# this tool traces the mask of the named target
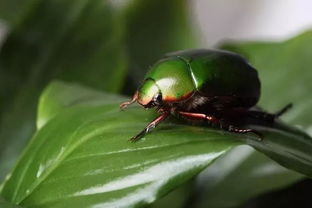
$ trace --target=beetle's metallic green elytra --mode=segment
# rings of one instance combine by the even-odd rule
[[[237,106],[246,107],[250,107],[256,104],[260,95],[260,83],[257,71],[246,62],[246,60],[237,54],[225,51],[213,50],[192,50],[188,51],[183,51],[169,54],[154,65],[152,67],[145,77],[145,81],[139,89],[138,100],[140,104],[145,105],[150,103],[157,93],[161,93],[163,102],[180,102],[186,100],[196,92],[205,97],[213,97],[218,96],[220,100],[214,104],[219,105]],[[226,101],[222,100],[225,96]]]

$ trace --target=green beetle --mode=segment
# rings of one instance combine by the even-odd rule
[[[250,110],[258,102],[260,95],[260,82],[257,71],[250,65],[239,55],[231,52],[220,50],[212,50],[199,49],[195,50],[180,51],[168,54],[154,65],[147,74],[143,83],[135,93],[131,101],[120,104],[120,108],[124,109],[130,104],[137,102],[145,108],[157,107],[158,111],[160,115],[143,129],[139,134],[131,138],[132,141],[136,141],[170,115],[175,115],[194,120],[206,120],[211,124],[231,132],[242,133],[254,132],[261,138],[261,134],[252,129],[242,127],[244,124],[249,123],[253,119],[267,123],[273,123],[274,119],[284,113],[291,106],[288,105],[276,114],[271,114],[256,110]]]

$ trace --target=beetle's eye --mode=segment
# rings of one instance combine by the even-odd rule
[[[160,105],[162,101],[162,95],[161,94],[157,94],[154,98],[153,100],[156,105]]]

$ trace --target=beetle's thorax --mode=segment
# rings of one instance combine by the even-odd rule
[[[147,108],[157,107],[162,108],[171,108],[177,104],[181,102],[183,102],[189,98],[193,95],[193,92],[188,93],[179,97],[172,96],[170,92],[169,94],[167,90],[163,92],[157,83],[157,82],[152,79],[146,79],[138,91],[137,102],[144,107]]]
[[[150,107],[180,102],[188,98],[193,94],[194,88],[192,77],[189,76],[190,72],[188,66],[184,61],[177,57],[167,59],[163,59],[153,65],[148,73],[144,82],[138,91],[139,95],[138,99],[138,103],[145,107]]]
[[[137,102],[141,105],[147,108],[154,107],[159,98],[159,97],[161,94],[160,90],[159,89],[154,80],[150,79],[146,79],[138,91],[138,97]]]

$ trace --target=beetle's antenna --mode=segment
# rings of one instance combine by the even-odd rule
[[[138,97],[138,92],[137,90],[133,96],[133,97],[131,101],[127,101],[120,104],[120,106],[119,106],[121,110],[123,110],[129,106],[127,105],[129,105],[137,101]]]

